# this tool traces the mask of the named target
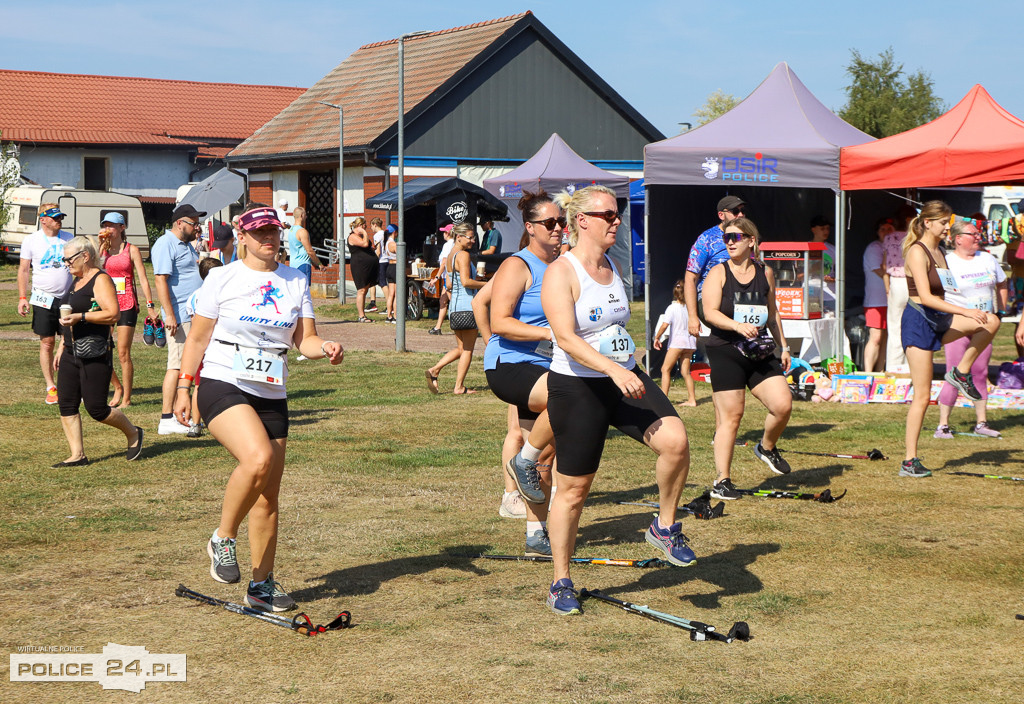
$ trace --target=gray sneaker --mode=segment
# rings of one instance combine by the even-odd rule
[[[536,531],[531,535],[527,535],[525,546],[525,556],[550,557],[552,553],[548,535],[546,530],[541,529]]]
[[[262,584],[255,584],[250,580],[247,592],[246,601],[250,606],[267,611],[279,612],[294,609],[296,605],[295,601],[287,594],[273,578],[273,573],[270,573]]]
[[[520,493],[525,500],[531,503],[543,503],[546,498],[540,484],[540,476],[536,468],[536,461],[529,462],[522,458],[521,453],[517,453],[506,465],[505,470],[515,482]]]
[[[907,460],[901,463],[901,467],[898,476],[905,477],[922,478],[932,476],[932,472],[923,466],[919,459],[915,457],[910,460]]]
[[[185,437],[193,438],[197,438],[202,436],[203,432],[203,426],[200,422],[200,424],[194,424],[190,425],[188,430]]]
[[[954,387],[968,399],[976,401],[981,400],[981,395],[975,386],[970,374],[963,374],[955,367],[945,374],[944,380]]]
[[[236,550],[236,541],[232,539],[223,539],[215,543],[211,537],[207,549],[211,562],[210,573],[213,579],[222,583],[236,583],[240,581],[240,573],[237,565]]]
[[[739,499],[741,495],[733,484],[730,478],[724,478],[714,483],[710,493],[711,497],[724,500],[734,500]]]

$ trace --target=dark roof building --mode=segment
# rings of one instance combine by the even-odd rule
[[[476,183],[528,160],[556,131],[582,156],[607,168],[628,169],[640,173],[644,145],[665,137],[538,20],[531,12],[411,37],[404,41],[405,151],[406,176],[456,176]],[[307,226],[315,241],[333,236],[338,218],[337,174],[339,131],[337,110],[321,105],[318,100],[344,107],[345,174],[344,217],[381,214],[364,209],[364,200],[397,183],[398,39],[364,45],[227,155],[229,165],[250,169],[250,197],[266,202],[287,198],[290,204],[307,208]]]

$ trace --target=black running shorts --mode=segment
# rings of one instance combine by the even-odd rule
[[[492,391],[500,400],[517,407],[520,421],[536,420],[539,413],[530,410],[529,404],[530,395],[538,380],[548,372],[546,368],[529,362],[509,363],[503,363],[499,361],[494,369],[485,371],[488,384]]]
[[[678,417],[676,410],[662,391],[638,365],[633,371],[645,386],[645,395],[640,400],[626,397],[609,377],[578,377],[549,372],[548,381],[548,411],[554,434],[559,473],[571,476],[584,476],[596,472],[600,462],[608,429],[611,425],[638,442],[644,442],[644,435],[651,425],[665,417]]]
[[[197,390],[197,406],[202,419],[207,425],[222,412],[236,405],[248,405],[256,411],[270,439],[287,438],[289,428],[287,399],[268,399],[244,392],[232,384],[220,380],[204,379]]]

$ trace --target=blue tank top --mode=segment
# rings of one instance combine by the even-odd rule
[[[296,268],[304,264],[311,264],[311,260],[304,247],[297,237],[297,233],[300,228],[298,225],[293,225],[287,232],[289,247],[289,266]]]
[[[526,324],[541,327],[550,327],[541,305],[541,290],[543,277],[548,265],[526,248],[513,255],[523,260],[529,268],[532,280],[530,287],[522,294],[513,311],[512,317]],[[548,368],[551,361],[549,343],[548,348],[549,354],[545,356],[537,352],[539,341],[514,341],[492,334],[485,349],[484,358],[484,370],[495,369],[498,363],[531,363]]]
[[[463,311],[472,310],[472,299],[475,294],[476,289],[466,289],[461,282],[461,277],[458,271],[453,269],[449,272],[450,292],[451,302],[449,308],[449,312]],[[475,278],[473,275],[473,267],[469,266],[471,278]]]

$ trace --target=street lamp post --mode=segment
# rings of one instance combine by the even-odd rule
[[[344,153],[343,149],[344,125],[344,113],[343,106],[323,101],[317,101],[318,103],[338,110],[339,120],[339,158],[338,181],[339,205],[339,217],[337,235],[337,246],[339,257],[338,299],[341,304],[347,303],[346,280],[345,242],[343,238],[344,214],[343,167]]]
[[[398,131],[397,135],[398,145],[398,229],[396,241],[396,293],[395,300],[396,322],[396,351],[406,352],[405,335],[406,314],[408,305],[407,297],[406,262],[404,176],[404,39],[428,33],[423,31],[402,34],[398,39]]]

